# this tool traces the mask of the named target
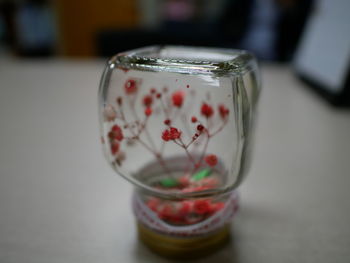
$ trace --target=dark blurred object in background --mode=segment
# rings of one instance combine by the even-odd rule
[[[4,19],[4,43],[9,46],[14,53],[21,56],[29,56],[33,57],[42,56],[48,56],[54,54],[56,30],[54,24],[53,13],[47,1],[41,0],[26,0],[16,4],[12,1],[6,1],[1,3],[0,8],[2,16]]]
[[[324,0],[319,0],[313,12],[302,35],[300,44],[296,53],[293,65],[294,69],[300,78],[306,82],[331,103],[338,106],[350,106],[350,33],[349,29],[350,21],[349,13],[350,7],[350,1],[346,0],[334,0],[330,1]]]
[[[187,1],[185,0],[164,0],[158,10],[152,10],[155,16],[159,16],[158,23],[150,27],[144,27],[140,26],[136,29],[118,30],[111,28],[101,31],[97,36],[97,42],[98,54],[107,57],[122,51],[142,46],[153,45],[179,45],[200,46],[233,47],[237,47],[241,38],[247,27],[252,1],[247,0],[223,1],[218,0],[215,4],[220,5],[218,9],[212,8],[210,1],[198,0]],[[212,14],[208,6],[213,10]]]
[[[268,60],[289,61],[292,57],[305,23],[312,8],[313,0],[160,0],[58,0],[54,1],[46,0],[2,0],[0,4],[0,19],[3,23],[4,32],[0,41],[17,55],[31,56],[57,54],[67,56],[89,57],[98,55],[107,57],[122,51],[148,45],[165,44],[201,46],[210,46],[247,49],[253,51],[259,58]]]
[[[109,56],[128,49],[154,44],[162,45],[167,44],[179,45],[210,46],[247,49],[253,51],[259,58],[268,60],[289,61],[292,57],[305,23],[312,7],[313,0],[222,0],[214,1],[217,7],[213,9],[213,1],[197,0],[165,0],[155,2],[162,3],[160,8],[151,10],[154,16],[160,17],[152,27],[144,27],[140,26],[136,29],[118,30],[111,28],[106,29],[97,34],[97,46],[98,54],[102,56]],[[145,0],[141,2],[153,2]]]
[[[306,22],[312,11],[314,4],[312,0],[276,0],[278,4],[280,9],[279,20],[277,24],[277,34],[276,47],[277,57],[279,61],[290,61],[293,57],[295,51],[300,40],[301,35],[305,27]]]
[[[2,29],[0,41],[1,41],[0,44],[6,48],[14,47],[15,45],[15,21],[16,5],[11,1],[4,1],[0,2],[0,19],[2,23]]]
[[[28,0],[18,7],[16,18],[16,28],[17,52],[23,56],[48,56],[54,54],[55,38],[56,31],[54,24],[53,13],[47,1],[43,0]]]

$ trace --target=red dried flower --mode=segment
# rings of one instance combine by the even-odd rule
[[[204,130],[204,126],[200,124],[197,126],[197,130],[199,131],[203,131]]]
[[[164,119],[164,124],[166,125],[170,125],[171,124],[171,120],[170,119],[166,119],[165,121]]]
[[[136,80],[132,79],[128,79],[125,83],[124,86],[126,94],[131,95],[129,94],[133,94],[137,92],[137,84]]]
[[[160,99],[162,95],[161,93],[157,93],[156,96],[157,99]]]
[[[192,116],[191,119],[192,123],[196,123],[197,122],[197,118],[194,116]]]
[[[204,103],[203,102],[201,109],[201,111],[202,115],[203,115],[208,118],[212,116],[214,114],[214,110],[213,110],[212,106],[208,105],[210,104]]]
[[[120,145],[117,141],[112,141],[111,144],[111,153],[114,155],[119,151]]]
[[[147,107],[144,112],[146,116],[150,116],[151,115],[153,111],[151,107]]]
[[[151,94],[155,94],[156,93],[156,89],[155,88],[151,88],[150,90]]]
[[[121,126],[115,125],[111,128],[111,132],[107,135],[111,138],[109,139],[115,139],[119,141],[123,140],[124,136],[123,138],[123,133],[121,128],[119,127]]]
[[[193,209],[195,213],[202,215],[205,214],[210,213],[211,209],[211,206],[209,201],[207,200],[196,200],[193,205]]]
[[[209,154],[211,155],[207,155],[205,158],[206,163],[210,166],[215,166],[217,164],[218,160],[217,161],[217,156],[213,154]]]
[[[181,204],[181,206],[178,212],[179,212],[179,215],[183,217],[184,216],[185,216],[189,213],[191,212],[192,202],[190,201],[182,201]]]
[[[143,99],[143,103],[145,106],[149,106],[152,105],[153,101],[153,99],[151,95],[145,95]]]
[[[170,129],[170,133],[172,137],[172,139],[179,139],[181,135],[181,131],[176,128],[172,127]]]
[[[176,128],[172,127],[170,127],[170,128],[164,131],[163,131],[162,135],[162,139],[165,141],[174,140],[179,139],[181,135],[181,131]]]
[[[183,91],[180,90],[175,92],[172,95],[172,99],[173,105],[177,107],[181,107],[183,103],[184,99],[184,95],[185,95]]]
[[[166,131],[163,131],[162,135],[162,139],[165,141],[167,141],[171,140],[171,138],[169,130],[164,130]]]
[[[218,106],[218,110],[220,114],[220,115],[223,119],[227,117],[226,116],[229,114],[229,110],[225,105],[221,104]]]
[[[160,218],[164,220],[171,220],[174,214],[173,211],[172,206],[168,204],[165,204],[161,210],[159,211],[158,216]]]

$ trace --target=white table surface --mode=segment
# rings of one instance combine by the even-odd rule
[[[151,253],[137,240],[134,222],[129,203],[132,188],[126,181],[115,175],[104,159],[100,148],[97,118],[97,87],[104,64],[100,61],[29,61],[23,62],[6,59],[0,62],[0,263],[45,263],[170,262]],[[234,240],[218,253],[197,262],[318,262],[350,262],[350,111],[338,111],[328,106],[299,82],[287,67],[269,65],[263,68],[264,89],[261,97],[254,155],[251,172],[240,189],[241,199],[241,208],[235,220],[233,232]]]

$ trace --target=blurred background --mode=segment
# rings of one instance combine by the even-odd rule
[[[306,22],[313,7],[313,0],[156,0],[103,0],[99,1],[89,0],[61,0],[57,1],[43,0],[0,0],[0,22],[1,50],[19,56],[67,56],[76,57],[111,56],[118,52],[142,46],[156,44],[173,44],[203,46],[213,46],[248,49],[254,51],[261,59],[284,61],[290,60],[295,50]]]
[[[338,105],[349,104],[350,99],[350,39],[347,25],[350,21],[346,12],[350,9],[350,2],[345,0],[326,1],[322,0],[117,0],[0,0],[0,55],[8,55],[22,57],[49,57],[56,56],[88,58],[95,57],[109,57],[119,52],[149,45],[162,45],[167,44],[234,48],[250,50],[261,60],[280,62],[293,62],[294,70],[300,78],[309,84],[333,104]]]

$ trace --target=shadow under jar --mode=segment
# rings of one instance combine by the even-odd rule
[[[106,158],[114,170],[134,185],[133,208],[136,217],[140,239],[151,249],[161,255],[178,258],[191,258],[203,256],[214,251],[228,240],[230,231],[230,224],[238,206],[236,189],[245,175],[249,161],[252,128],[260,86],[260,82],[256,60],[249,52],[237,50],[168,46],[162,47],[152,46],[118,54],[109,60],[102,77],[99,92],[99,111],[102,142]]]

